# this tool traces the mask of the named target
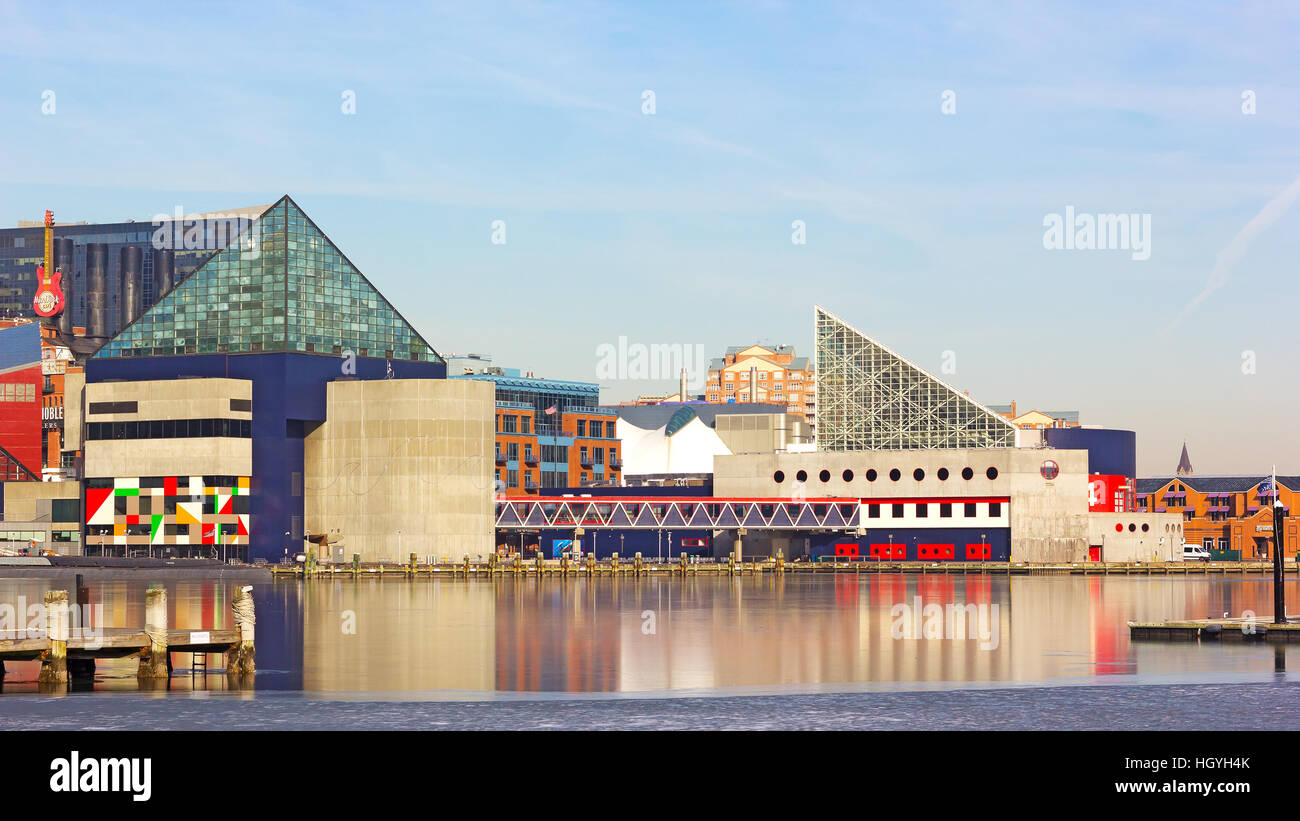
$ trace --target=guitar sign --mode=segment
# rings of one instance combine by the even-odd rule
[[[44,266],[38,266],[37,274],[39,282],[33,301],[33,309],[40,317],[51,317],[63,310],[65,297],[61,287],[61,273],[57,271],[47,275]]]
[[[44,264],[37,267],[38,286],[33,299],[33,308],[36,314],[42,317],[50,317],[62,311],[65,306],[65,296],[61,288],[62,272],[54,270],[52,249],[53,241],[54,216],[52,211],[46,209],[44,217]]]

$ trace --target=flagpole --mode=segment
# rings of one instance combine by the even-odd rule
[[[1274,624],[1286,624],[1285,598],[1283,580],[1283,513],[1280,495],[1277,488],[1276,467],[1273,464],[1271,483],[1271,489],[1274,499],[1272,515],[1274,542]]]

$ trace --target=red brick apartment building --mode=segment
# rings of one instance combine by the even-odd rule
[[[1300,493],[1300,476],[1278,476],[1275,490],[1268,476],[1213,476],[1178,475],[1170,477],[1138,479],[1137,509],[1152,512],[1181,512],[1184,520],[1184,542],[1216,550],[1239,551],[1242,560],[1271,558],[1274,542],[1273,504],[1280,498],[1284,513],[1284,554],[1295,558],[1300,530],[1300,516],[1296,516],[1295,505]]]

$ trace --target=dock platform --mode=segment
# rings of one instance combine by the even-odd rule
[[[1300,642],[1300,616],[1288,615],[1289,622],[1278,624],[1270,623],[1271,616],[1252,619],[1230,618],[1154,622],[1129,622],[1130,637],[1134,640],[1175,641],[1214,641],[1233,642],[1264,641],[1281,643]]]
[[[765,558],[751,561],[719,560],[704,562],[647,560],[638,557],[572,561],[567,559],[518,560],[509,555],[484,562],[464,558],[458,562],[445,559],[429,563],[307,563],[270,565],[273,579],[308,578],[367,579],[471,578],[482,579],[559,577],[601,577],[695,575],[755,575],[773,573],[833,574],[1004,575],[1127,575],[1147,576],[1266,575],[1273,573],[1272,563],[1266,561],[1122,563],[1085,562],[1069,563],[891,561],[867,559],[808,562]],[[1296,564],[1288,560],[1287,571],[1296,572]]]

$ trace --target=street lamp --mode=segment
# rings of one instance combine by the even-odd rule
[[[284,564],[288,564],[287,553],[287,544],[284,549],[284,554],[285,556],[284,560]],[[290,538],[291,534],[290,531],[285,531],[284,534],[286,541]]]

